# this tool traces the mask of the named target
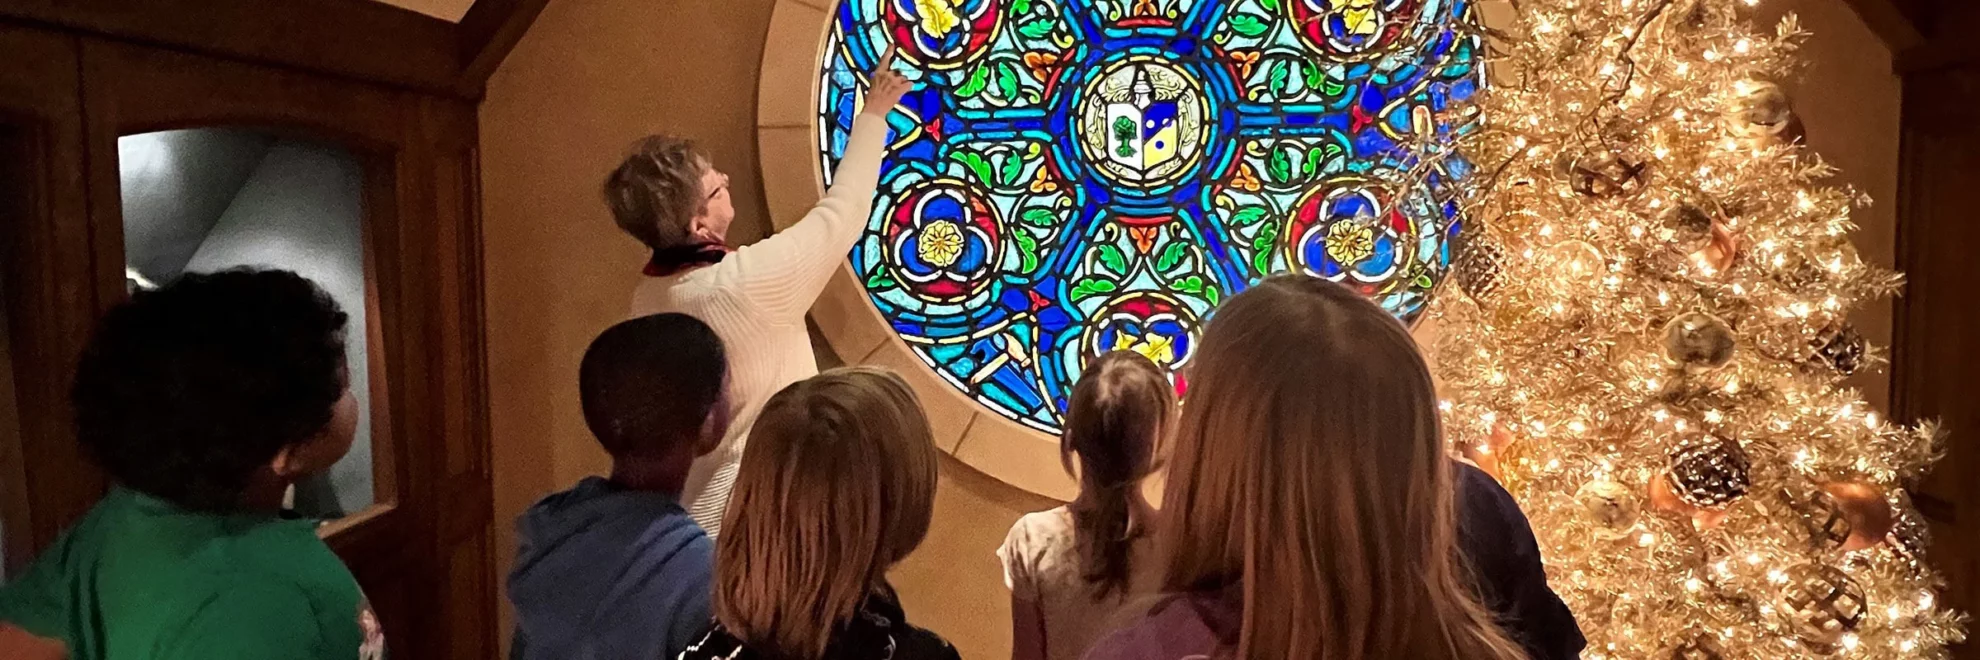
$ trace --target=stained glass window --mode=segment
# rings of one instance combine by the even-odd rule
[[[1481,85],[1476,39],[1459,27],[1472,16],[1471,0],[841,0],[827,40],[818,102],[820,153],[828,178],[860,107],[867,72],[890,43],[922,83],[891,116],[891,144],[873,214],[850,258],[873,303],[907,344],[947,382],[1001,415],[1055,433],[1066,396],[1088,358],[1115,348],[1139,351],[1175,372],[1188,363],[1202,323],[1220,301],[1274,272],[1301,271],[1350,284],[1406,321],[1414,320],[1449,266],[1460,229],[1452,185],[1468,168],[1444,147],[1473,121],[1465,103]]]

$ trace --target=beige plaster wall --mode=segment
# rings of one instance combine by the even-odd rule
[[[1850,185],[1869,195],[1876,204],[1854,216],[1862,229],[1852,237],[1866,262],[1891,269],[1895,262],[1897,179],[1899,144],[1901,81],[1892,71],[1892,54],[1879,38],[1865,26],[1844,0],[1764,0],[1760,6],[1760,17],[1769,25],[1791,11],[1812,35],[1802,50],[1807,65],[1800,79],[1787,86],[1807,130],[1810,147],[1841,170],[1837,183]],[[1893,307],[1889,300],[1866,308],[1854,315],[1854,322],[1872,344],[1886,347],[1891,339]],[[1851,381],[1877,409],[1888,410],[1889,372],[1881,370],[1859,375]]]
[[[615,232],[597,196],[597,185],[627,142],[648,132],[669,131],[696,137],[734,179],[739,218],[734,240],[759,238],[768,226],[754,130],[758,63],[770,16],[770,0],[587,0],[552,3],[491,81],[481,116],[489,360],[498,520],[509,521],[536,498],[606,465],[585,432],[577,407],[574,370],[588,339],[621,318],[644,256],[635,243]],[[1813,146],[1844,170],[1844,179],[1887,203],[1861,214],[1858,242],[1868,260],[1889,265],[1892,258],[1898,97],[1888,52],[1840,0],[1763,0],[1763,10],[1775,15],[1793,8],[1816,35],[1807,52],[1815,61],[1795,91]],[[1008,602],[992,552],[1018,514],[1052,504],[945,459],[934,528],[922,549],[894,574],[913,619],[951,638],[968,658],[1008,656]],[[1881,343],[1889,338],[1889,308],[1881,305],[1858,319],[1866,334]],[[1872,399],[1882,405],[1886,379],[1880,374],[1862,379]],[[502,567],[512,560],[514,537],[505,522],[500,539]],[[810,53],[816,44],[776,44]]]

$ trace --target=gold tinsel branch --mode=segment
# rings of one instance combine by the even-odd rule
[[[1445,385],[1447,426],[1457,448],[1495,471],[1525,507],[1539,534],[1553,583],[1581,619],[1592,658],[1930,658],[1963,637],[1963,618],[1937,603],[1940,578],[1924,561],[1924,528],[1904,491],[1939,456],[1938,429],[1892,425],[1842,382],[1881,358],[1847,323],[1849,311],[1898,291],[1900,276],[1864,263],[1848,240],[1851,213],[1869,200],[1827,182],[1836,170],[1804,147],[1782,81],[1793,75],[1802,31],[1791,16],[1769,31],[1753,29],[1748,0],[1518,0],[1510,21],[1474,26],[1487,47],[1489,85],[1458,148],[1482,173],[1470,180],[1465,213],[1473,224],[1451,278],[1459,292],[1438,297],[1431,312],[1443,333],[1434,349]]]

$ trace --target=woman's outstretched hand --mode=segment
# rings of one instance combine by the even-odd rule
[[[864,101],[864,113],[884,117],[897,106],[902,98],[912,87],[912,83],[892,68],[896,50],[890,46],[880,59],[870,78],[871,84]]]

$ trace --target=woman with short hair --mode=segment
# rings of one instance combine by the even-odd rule
[[[653,251],[632,301],[630,319],[668,312],[686,313],[711,326],[729,350],[729,397],[733,426],[720,448],[696,461],[681,499],[694,519],[712,536],[720,536],[723,512],[753,414],[780,388],[818,373],[804,316],[859,237],[870,216],[888,131],[886,117],[912,85],[892,68],[892,52],[883,55],[871,76],[863,111],[855,121],[831,189],[804,217],[781,233],[731,251],[725,238],[735,215],[729,195],[729,181],[691,141],[673,136],[654,136],[639,140],[602,188],[617,225]]]

